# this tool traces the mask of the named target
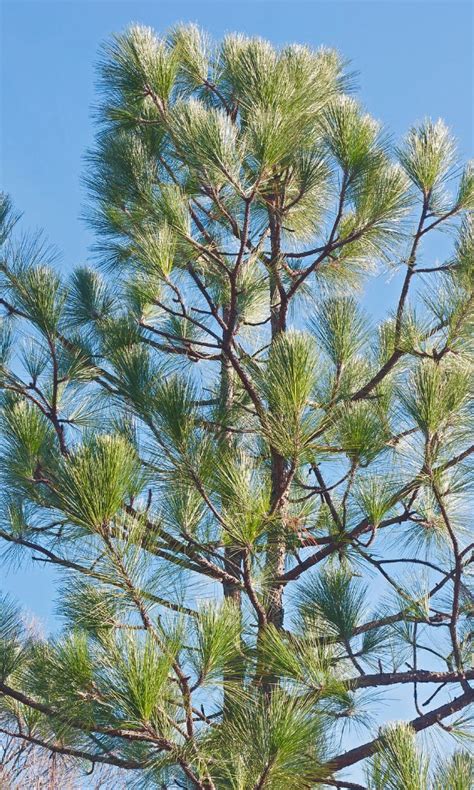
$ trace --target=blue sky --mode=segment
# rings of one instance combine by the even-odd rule
[[[455,133],[463,160],[472,155],[473,129],[472,107],[473,83],[473,5],[469,2],[422,0],[407,3],[395,0],[297,1],[256,0],[247,3],[240,0],[127,2],[108,0],[42,2],[38,0],[3,0],[0,48],[2,55],[1,155],[0,160],[1,188],[10,193],[18,209],[24,212],[23,228],[43,228],[61,253],[60,264],[65,272],[87,260],[93,236],[79,217],[86,198],[81,185],[84,153],[94,140],[93,105],[96,99],[94,66],[100,44],[112,34],[137,21],[161,31],[180,21],[196,21],[216,37],[235,30],[270,38],[276,45],[296,41],[315,46],[322,44],[340,49],[358,73],[359,95],[369,111],[386,125],[396,138],[400,138],[410,125],[426,116],[443,117]],[[51,626],[54,594],[54,578],[32,563],[19,569],[5,568],[1,589],[10,591],[30,610]]]

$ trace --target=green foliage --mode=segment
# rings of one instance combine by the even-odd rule
[[[174,184],[161,184],[160,195],[154,196],[153,205],[153,210],[161,224],[168,223],[169,227],[177,233],[186,237],[189,235],[190,225],[190,219],[186,196],[181,188]]]
[[[370,331],[366,317],[354,297],[326,298],[318,308],[316,314],[312,320],[312,327],[322,348],[334,364],[341,367],[350,361],[361,352],[368,340]]]
[[[164,654],[160,649],[151,635],[147,635],[142,642],[127,636],[113,650],[110,657],[113,662],[110,668],[113,694],[124,718],[124,722],[132,725],[137,722],[151,723],[159,717],[164,704],[164,695],[172,662],[174,656]]]
[[[233,90],[237,100],[245,102],[247,112],[253,104],[261,104],[267,106],[278,101],[278,72],[276,68],[277,56],[269,42],[257,38],[253,39],[234,34],[226,37],[223,42],[222,49],[222,64],[224,84],[227,82],[229,86],[228,91]]]
[[[367,464],[374,460],[382,450],[388,438],[388,432],[383,420],[383,415],[375,409],[373,405],[361,400],[350,405],[341,406],[335,418],[334,428],[336,436],[336,440],[348,457],[354,463],[360,463]]]
[[[233,543],[245,545],[252,545],[261,535],[267,526],[270,495],[268,480],[263,479],[256,465],[249,456],[242,451],[232,448],[219,456],[219,462],[213,473],[213,480],[216,491],[221,498],[223,506],[223,515],[226,525],[225,539]]]
[[[140,329],[132,315],[113,315],[104,320],[99,327],[101,343],[105,354],[113,356],[117,351],[130,348],[139,343],[141,336]]]
[[[179,65],[178,79],[183,82],[184,86],[190,90],[200,87],[206,82],[209,74],[210,44],[204,32],[194,24],[176,26],[169,35],[169,40],[175,52]]]
[[[292,331],[281,335],[273,342],[262,382],[262,389],[268,401],[269,409],[268,430],[270,441],[285,456],[301,456],[312,437],[315,427],[314,415],[307,413],[306,407],[315,387],[315,375],[317,360],[315,345],[311,337],[301,332]]]
[[[383,745],[381,751],[373,758],[370,770],[370,790],[427,790],[428,768],[426,761],[421,755],[415,744],[415,736],[413,730],[408,725],[398,724],[386,729],[383,733]]]
[[[85,632],[74,631],[55,641],[40,642],[32,646],[32,653],[26,675],[29,688],[33,693],[41,695],[47,704],[51,704],[65,716],[83,716],[87,722],[92,712],[92,704],[94,697],[94,664],[96,657],[93,653]]]
[[[24,630],[22,625],[20,613],[17,606],[6,596],[2,595],[0,599],[0,678],[1,682],[5,682],[10,674],[18,667],[22,646],[21,644]]]
[[[8,319],[2,318],[0,322],[0,376],[2,376],[6,370],[12,348],[13,338],[11,323]]]
[[[28,317],[45,335],[50,336],[57,330],[63,312],[63,308],[66,297],[66,292],[57,273],[52,268],[42,265],[20,266],[10,279],[13,293],[14,302],[18,309],[24,312]]]
[[[125,346],[114,351],[111,356],[116,372],[121,394],[132,407],[141,415],[148,414],[153,404],[153,398],[160,380],[160,372],[154,365],[149,351],[146,346],[135,343],[129,346]]]
[[[230,119],[223,111],[212,108],[208,109],[200,102],[196,100],[190,100],[176,105],[174,111],[171,132],[176,140],[178,150],[185,151],[188,165],[205,183],[207,179],[218,188],[225,181],[229,181],[233,184],[238,183],[240,166],[239,146],[236,127],[232,123]]]
[[[299,416],[302,412],[313,389],[316,363],[316,356],[314,346],[310,337],[304,334],[295,331],[281,335],[273,345],[269,356],[264,383],[270,409],[283,417],[292,415]]]
[[[241,663],[240,629],[239,614],[232,602],[225,602],[220,605],[209,603],[200,609],[193,628],[196,642],[196,646],[191,656],[199,680],[199,684],[220,682],[224,667]]]
[[[288,696],[285,692],[277,690],[267,704],[260,699],[251,698],[243,702],[236,708],[232,720],[211,735],[206,745],[217,763],[216,778],[219,786],[231,787],[237,790],[257,786],[260,780],[265,780],[264,786],[275,790],[280,787],[299,788],[304,787],[318,775],[318,758],[323,746],[323,734],[320,720],[311,713],[311,706]]]
[[[427,196],[440,186],[449,174],[454,161],[455,153],[454,141],[448,129],[442,120],[434,121],[427,119],[418,127],[412,127],[407,136],[404,145],[399,151],[400,162],[415,185]]]
[[[315,625],[321,634],[334,634],[346,640],[351,638],[355,629],[359,624],[365,607],[366,587],[361,583],[347,570],[343,568],[328,567],[317,576],[313,576],[299,589],[298,604],[300,616],[306,621]]]
[[[163,377],[154,395],[153,410],[156,414],[160,427],[163,432],[180,452],[185,452],[191,442],[195,428],[197,413],[195,402],[196,398],[196,393],[192,383],[177,375],[173,375],[169,377]]]
[[[429,361],[423,361],[416,369],[411,378],[410,387],[405,391],[400,393],[400,399],[409,415],[427,436],[431,436],[435,433],[445,430],[458,420],[468,397],[470,385],[470,372],[455,364],[439,364]]]
[[[145,140],[130,130],[121,130],[116,133],[102,133],[98,141],[97,150],[89,154],[89,161],[95,167],[94,177],[88,181],[89,188],[97,194],[102,208],[103,220],[102,231],[110,229],[114,232],[121,232],[133,229],[137,220],[143,219],[143,212],[139,210],[144,202],[149,202],[156,172],[156,164],[154,164]]]
[[[329,105],[324,114],[323,126],[327,145],[348,179],[353,179],[375,164],[380,156],[380,125],[367,114],[364,114],[355,100],[349,97],[343,96]]]
[[[90,322],[101,321],[107,318],[114,308],[114,299],[102,278],[91,269],[84,268],[75,270],[72,276],[71,287],[66,312],[70,326],[81,326],[86,325]]]
[[[114,518],[125,505],[128,499],[140,493],[146,480],[134,448],[121,436],[100,434],[87,439],[70,456],[63,461],[55,473],[53,489],[57,499],[57,503],[73,522],[87,530],[106,532]]]
[[[470,161],[465,167],[463,171],[458,190],[456,202],[456,206],[470,211],[474,210],[474,162]]]
[[[2,417],[6,440],[5,467],[7,476],[14,491],[18,487],[21,492],[30,491],[30,486],[35,476],[41,476],[41,470],[49,466],[53,452],[54,442],[52,429],[45,416],[31,404],[23,400],[14,397],[5,399]]]
[[[274,627],[267,628],[262,638],[262,655],[270,672],[276,676],[292,684],[299,693],[306,694],[310,692],[314,699],[325,698],[339,698],[346,690],[344,685],[337,676],[337,671],[335,667],[335,651],[318,636],[318,627],[314,628],[315,615],[306,616],[305,610],[306,598],[302,606],[304,622],[304,635],[299,637],[292,636],[291,640],[282,636]]]
[[[465,790],[473,785],[474,779],[474,758],[467,751],[458,751],[453,754],[451,758],[443,762],[440,761],[440,764],[434,778],[433,790]]]
[[[151,28],[142,26],[133,26],[124,35],[116,36],[112,44],[106,51],[107,60],[103,64],[102,74],[108,88],[119,95],[124,102],[136,107],[136,94],[143,94],[151,99],[155,96],[164,102],[169,98],[178,71],[178,61],[175,53],[167,47],[165,42],[158,39]]]
[[[394,482],[390,477],[386,478],[381,478],[377,476],[366,475],[358,483],[355,495],[356,500],[363,514],[368,520],[370,524],[376,527],[392,508],[393,500]]]
[[[59,612],[71,628],[86,632],[93,635],[99,635],[113,628],[117,621],[117,611],[124,602],[117,591],[112,592],[111,590],[86,581],[79,578],[72,584],[62,591],[59,601]]]
[[[141,265],[152,275],[157,275],[166,279],[170,274],[173,268],[175,261],[178,243],[176,236],[166,222],[159,228],[147,228],[141,229],[135,237],[135,242],[137,246],[135,254],[139,259]]]
[[[0,192],[0,245],[3,245],[9,238],[14,226],[18,220],[18,219],[13,210],[13,206],[11,198],[5,192]]]
[[[288,133],[294,127],[287,116],[269,109],[257,108],[250,117],[247,127],[248,145],[252,156],[264,172],[272,167],[283,164],[292,153],[294,144],[294,137]]]
[[[370,231],[368,237],[376,249],[382,250],[381,242],[390,240],[391,236],[401,234],[400,221],[407,215],[412,203],[408,191],[408,182],[400,166],[393,164],[378,162],[366,171],[358,182],[354,190],[355,220],[357,228],[365,228]]]
[[[292,159],[292,170],[293,176],[287,186],[287,193],[288,203],[285,213],[285,226],[289,225],[288,239],[291,244],[300,241],[310,240],[316,233],[320,232],[325,213],[330,203],[331,183],[331,164],[317,145],[314,150],[305,151],[299,155],[293,146]]]

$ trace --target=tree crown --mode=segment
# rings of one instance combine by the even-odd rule
[[[134,26],[103,49],[97,141],[88,158],[89,220],[97,232],[97,268],[79,268],[67,280],[59,276],[42,241],[16,241],[10,201],[1,203],[1,267],[2,511],[0,535],[9,549],[57,567],[63,585],[58,606],[65,625],[59,637],[45,640],[22,629],[21,617],[6,599],[0,610],[1,731],[85,764],[109,764],[141,786],[247,790],[329,786],[361,788],[339,773],[365,759],[370,790],[469,789],[473,776],[473,762],[465,750],[431,766],[415,744],[415,733],[437,726],[459,733],[467,729],[466,708],[474,700],[471,643],[473,594],[468,572],[474,555],[467,509],[472,466],[473,165],[460,169],[452,136],[442,121],[427,120],[410,130],[398,148],[352,96],[353,79],[337,52],[294,45],[277,50],[266,41],[232,34],[217,46],[195,26],[179,26],[164,37]],[[392,724],[349,749],[355,726],[373,728],[374,691],[409,683],[413,691],[413,716],[408,723]],[[395,273],[386,286],[393,307],[381,322],[369,316],[361,295],[369,276],[384,269]],[[452,234],[452,253],[443,264],[433,260],[427,239],[443,229]]]

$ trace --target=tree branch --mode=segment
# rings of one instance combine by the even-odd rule
[[[474,702],[474,689],[473,689],[431,711],[408,722],[415,732],[419,732],[430,727],[448,717],[461,710]],[[383,745],[383,735],[373,740],[353,749],[347,751],[333,758],[325,764],[329,773],[335,772],[359,762],[375,754]]]

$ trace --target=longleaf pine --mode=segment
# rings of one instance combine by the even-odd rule
[[[62,276],[41,239],[20,237],[10,197],[1,202],[1,545],[7,553],[57,571],[59,627],[50,639],[28,629],[17,606],[5,596],[0,607],[0,732],[73,763],[93,781],[94,767],[112,766],[113,786],[213,790],[282,790],[329,787],[381,790],[471,790],[474,770],[468,738],[474,693],[473,659],[472,382],[474,166],[459,163],[453,138],[442,120],[421,120],[398,143],[365,111],[354,94],[354,76],[336,51],[294,45],[279,49],[262,39],[230,35],[217,45],[193,25],[177,27],[162,37],[148,28],[134,26],[104,47],[100,69],[96,140],[86,159],[87,218],[96,238],[92,265]],[[427,732],[443,747],[425,749]]]

